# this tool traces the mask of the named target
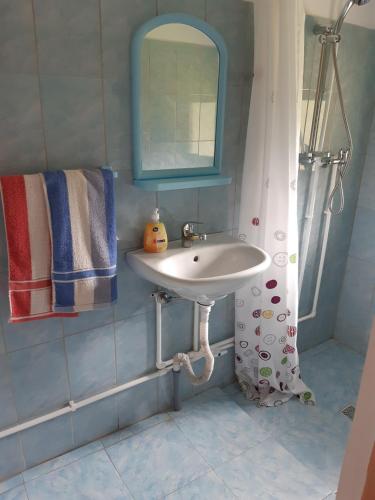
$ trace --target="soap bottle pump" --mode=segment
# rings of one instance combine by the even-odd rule
[[[168,246],[168,240],[166,231],[165,226],[160,220],[159,209],[155,208],[152,213],[150,222],[146,224],[144,235],[144,251],[152,253],[158,253],[162,252],[166,250]]]

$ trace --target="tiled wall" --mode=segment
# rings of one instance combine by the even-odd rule
[[[367,349],[371,325],[375,311],[375,116],[374,114],[371,130],[358,202],[343,284],[341,292],[334,337],[355,350],[364,354]]]
[[[301,350],[305,350],[332,337],[334,333],[338,303],[346,265],[361,179],[369,137],[369,132],[374,111],[375,99],[374,81],[375,77],[375,31],[344,23],[342,31],[342,40],[339,47],[338,62],[345,104],[354,142],[354,151],[352,163],[344,181],[345,207],[343,214],[332,217],[330,232],[316,317],[299,324],[299,345]],[[317,217],[314,221],[305,276],[300,305],[300,316],[308,313],[311,307],[319,260],[322,225],[322,217]],[[310,91],[312,98],[316,83],[320,51],[320,45],[312,31],[313,27],[317,20],[311,17],[306,18],[306,30],[304,86],[305,93]],[[325,142],[325,147],[334,152],[347,144],[335,90],[333,95]],[[299,179],[299,216],[301,220],[307,197],[307,182],[311,169],[300,170]],[[321,169],[316,213],[322,215],[326,193],[329,169]]]
[[[252,60],[250,23],[253,5],[239,0],[0,0],[0,174],[26,173],[60,168],[93,167],[108,163],[120,172],[116,182],[118,232],[122,243],[119,255],[119,302],[111,309],[81,314],[78,319],[58,319],[14,325],[8,325],[6,266],[3,227],[0,236],[0,429],[64,406],[69,400],[83,398],[154,370],[155,355],[153,285],[137,277],[127,266],[122,256],[124,250],[140,246],[144,225],[153,207],[159,206],[171,239],[178,239],[181,222],[191,219],[204,221],[206,232],[237,230],[239,187],[250,95]],[[140,191],[132,186],[129,99],[129,46],[132,33],[142,23],[158,14],[177,11],[185,12],[206,20],[223,35],[229,50],[229,74],[224,143],[224,172],[234,177],[231,186],[154,194]],[[0,480],[51,457],[168,407],[171,401],[171,377],[164,376],[66,416],[0,440]],[[164,356],[171,356],[177,351],[191,349],[192,306],[184,300],[167,305],[163,314],[165,335]],[[232,297],[214,306],[210,336],[213,342],[232,336],[234,320]],[[218,359],[211,384],[224,384],[233,378],[233,352]],[[192,393],[192,386],[185,381],[183,385],[184,397]]]

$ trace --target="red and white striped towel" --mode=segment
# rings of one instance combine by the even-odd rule
[[[9,287],[10,317],[9,322],[14,323],[59,316],[77,316],[77,314],[67,313],[53,313],[52,308],[51,262],[51,246],[48,217],[44,191],[42,174],[6,176],[0,177],[7,240],[9,269]]]

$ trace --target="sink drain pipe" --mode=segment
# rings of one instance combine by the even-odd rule
[[[199,352],[205,360],[205,363],[203,373],[199,376],[195,374],[189,356],[185,353],[177,353],[173,359],[173,369],[174,377],[177,387],[175,392],[175,396],[178,391],[179,381],[176,381],[182,365],[187,371],[188,377],[193,385],[200,385],[208,381],[212,374],[214,367],[214,356],[210,348],[208,337],[209,316],[211,309],[215,302],[213,301],[207,304],[203,304],[199,303],[200,320],[199,325],[199,332],[200,348]]]

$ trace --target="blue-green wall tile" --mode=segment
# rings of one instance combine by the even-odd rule
[[[81,168],[99,166],[105,164],[104,128],[101,83],[99,79],[91,78],[84,78],[43,76],[41,79],[42,97],[46,135],[46,142],[49,168],[55,169],[62,168]]]
[[[87,76],[98,77],[100,73],[99,3],[94,0],[82,0],[78,3],[74,0],[65,0],[63,6],[59,0],[35,0],[34,5],[35,10],[36,32],[39,60],[40,74],[72,76]]]
[[[160,214],[160,220],[165,223],[169,241],[180,239],[181,235],[181,228],[184,223],[188,221],[198,221],[198,190],[194,189],[185,190],[160,192],[158,196],[159,200]],[[204,232],[205,228],[204,224],[197,227],[199,232]]]
[[[227,45],[229,56],[229,82],[236,85],[244,84],[249,82],[251,76],[252,48],[250,33],[250,29],[253,17],[253,4],[240,0],[207,0],[207,22],[212,25],[222,34]]]
[[[74,443],[75,447],[84,445],[85,444],[117,430],[118,426],[118,421],[115,397],[109,397],[80,409],[72,414],[72,421],[74,437]]]
[[[69,399],[69,395],[64,348],[63,341],[59,340],[9,353],[8,357],[11,380],[13,386],[16,405],[20,420],[43,414],[63,406]]]
[[[234,212],[235,184],[233,183],[227,186],[207,188],[199,190],[199,220],[204,222],[204,227],[206,232],[211,233],[226,231],[233,228]]]
[[[0,439],[0,482],[24,470],[25,464],[23,456],[20,442],[18,434],[10,436]]]
[[[103,66],[104,76],[112,78],[125,77],[129,78],[130,56],[130,44],[132,36],[138,27],[156,15],[156,0],[106,0],[101,2],[102,12],[102,22]]]
[[[5,344],[4,342],[2,328],[0,324],[0,354],[6,353],[5,352]]]
[[[107,162],[120,172],[116,182],[117,224],[119,240],[119,299],[114,309],[83,313],[77,318],[8,326],[7,285],[7,262],[4,244],[4,228],[0,226],[0,352],[4,355],[8,349],[10,385],[14,386],[15,404],[20,420],[62,407],[71,399],[97,392],[112,379],[112,353],[101,363],[109,344],[107,334],[94,333],[115,327],[119,330],[117,348],[122,357],[117,359],[118,380],[132,378],[155,368],[154,299],[150,296],[156,285],[137,276],[126,264],[123,251],[142,246],[143,232],[152,210],[159,204],[171,240],[180,237],[180,226],[184,221],[201,217],[206,224],[199,229],[205,232],[232,228],[234,207],[229,206],[229,219],[223,205],[238,203],[239,190],[234,187],[213,193],[211,189],[189,190],[155,194],[141,191],[132,186],[131,161],[132,152],[129,85],[130,77],[129,63],[130,41],[134,32],[142,23],[156,15],[157,0],[83,0],[78,7],[69,0],[63,10],[57,1],[35,0],[36,37],[41,75],[41,94],[38,87],[38,75],[33,76],[36,47],[34,41],[23,48],[33,34],[32,16],[28,17],[29,2],[20,0],[16,3],[5,1],[7,25],[0,35],[0,70],[3,74],[0,83],[0,117],[4,126],[0,127],[1,173],[36,172],[45,169],[95,167]],[[229,37],[232,57],[230,73],[231,90],[228,98],[230,114],[225,132],[223,171],[238,181],[244,150],[244,131],[246,127],[250,92],[249,79],[252,53],[248,54],[252,5],[236,0],[233,10],[228,2],[212,3],[207,12],[217,20],[216,26],[224,37]],[[134,388],[128,393],[117,397],[121,407],[121,426],[170,407],[173,393],[170,374],[154,382]],[[72,414],[75,439],[72,446],[93,439],[117,426],[117,412],[110,399]],[[184,301],[163,307],[166,330],[166,357],[192,348],[192,305]],[[158,13],[179,10],[204,19],[206,12],[205,0],[169,2],[160,0]],[[220,339],[229,330],[220,319],[229,325],[231,312],[223,302],[217,310],[215,336]],[[41,447],[39,456],[30,448],[29,460],[47,460],[52,454],[48,445]],[[193,387],[184,372],[181,376],[183,398],[193,395]],[[182,146],[175,152],[177,160],[186,164],[192,161]],[[5,468],[7,477],[23,469],[16,459]],[[209,204],[218,201],[223,210],[218,221]],[[7,422],[16,417],[8,404]],[[156,159],[164,143],[152,149]],[[213,84],[207,80],[204,88],[207,93]],[[13,60],[6,59],[10,51],[16,56]],[[70,445],[64,437],[60,448]],[[101,28],[103,53],[99,50]],[[35,436],[44,432],[42,423]],[[68,361],[65,356],[64,342],[68,353]],[[244,39],[246,47],[239,48]],[[72,383],[72,396],[68,380]]]
[[[124,319],[137,314],[142,314],[154,309],[155,305],[154,299],[151,296],[152,292],[156,289],[156,285],[151,282],[139,277],[135,272],[131,270],[125,259],[123,252],[119,263],[118,284],[118,300],[115,306],[115,317],[116,321]]]
[[[158,14],[160,15],[168,13],[182,13],[187,14],[204,19],[205,15],[205,0],[157,0],[158,10]]]
[[[158,379],[153,379],[133,388],[131,388],[117,396],[117,402],[119,421],[119,427],[122,428],[137,422],[157,413],[158,409]]]
[[[109,324],[113,322],[114,314],[114,306],[110,307],[84,312],[79,313],[78,317],[65,318],[62,320],[64,333],[65,336],[71,335],[80,332],[95,328],[101,326]]]
[[[39,171],[44,169],[45,163],[41,114],[38,80],[36,76],[28,75],[22,75],[2,74],[0,80],[0,148],[1,152],[0,165],[0,174],[21,173],[31,171]]]
[[[241,136],[242,116],[242,95],[243,87],[240,87],[229,85],[227,90],[224,129],[225,141],[232,144],[239,145]]]
[[[193,335],[193,304],[191,301],[183,300],[177,300],[162,308],[163,340],[163,347],[162,356],[164,360],[169,359],[177,352],[187,352],[192,349]]]
[[[0,7],[0,73],[15,73],[28,74],[36,72],[36,56],[33,26],[33,21],[32,4],[27,0],[19,0],[16,2],[13,0],[2,0]]]
[[[134,379],[154,370],[155,364],[156,333],[155,330],[155,316],[153,311],[149,313],[133,316],[125,320],[121,321],[115,323],[116,353],[117,377],[117,383],[120,384]]]
[[[115,385],[116,381],[115,358],[114,329],[112,324],[66,337],[65,341],[72,399],[80,399],[86,396],[100,392]]]
[[[5,354],[0,354],[0,406],[2,409],[0,413],[0,427],[6,427],[16,422],[17,420],[17,414],[13,396],[11,384],[11,380],[9,374],[8,364],[7,359]]]
[[[373,243],[375,240],[375,224],[374,211],[363,207],[358,207],[352,235],[350,250],[350,255],[359,259],[365,260],[372,263],[375,263],[375,249]]]
[[[143,236],[146,222],[149,222],[152,212],[156,206],[156,194],[153,192],[145,192],[133,186],[131,172],[124,170],[119,170],[118,177],[115,184],[117,225],[117,232],[119,239],[119,245],[121,249],[139,248],[143,246]]]
[[[130,108],[130,99],[129,78],[124,78],[120,79],[105,79],[103,83],[104,87],[104,99],[106,134],[108,157],[108,161],[114,168],[131,169],[131,154],[132,154],[130,133],[131,135]]]
[[[210,343],[215,343],[234,336],[234,326],[235,322],[234,311],[234,303],[235,295],[231,294],[224,299],[216,301],[216,302],[212,309],[210,314],[209,331],[209,337]]]
[[[62,321],[58,318],[53,318],[40,321],[34,321],[23,323],[12,323],[4,322],[3,326],[4,336],[7,352],[10,352],[50,341],[57,340],[63,336]]]
[[[58,456],[73,448],[74,443],[72,430],[71,415],[68,414],[49,421],[41,425],[25,430],[20,435],[27,468],[31,467],[51,458]]]
[[[359,206],[375,210],[375,169],[371,167],[375,164],[375,118],[373,118],[366,158],[366,161],[361,184],[360,193],[358,202]]]
[[[362,303],[357,301],[352,303],[349,310],[339,309],[335,326],[335,336],[337,340],[363,355],[366,355],[371,331],[373,317],[373,313],[362,307]]]

